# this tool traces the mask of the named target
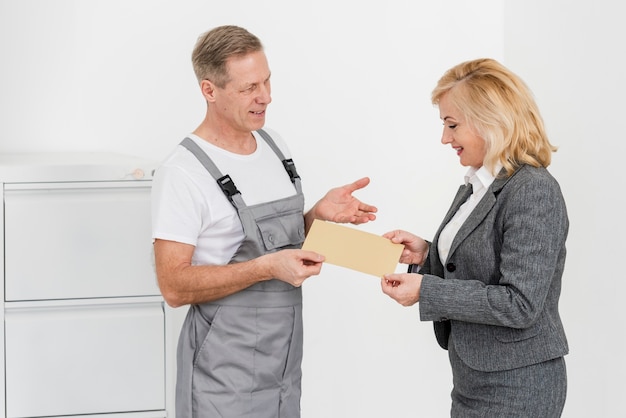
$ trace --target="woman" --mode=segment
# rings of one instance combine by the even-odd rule
[[[450,145],[459,157],[461,165],[468,167],[465,185],[461,186],[432,243],[405,231],[397,230],[384,235],[392,241],[405,246],[399,262],[409,264],[409,273],[385,275],[381,282],[383,292],[405,307],[419,302],[420,320],[433,322],[438,343],[448,351],[453,374],[451,417],[560,417],[565,402],[567,381],[564,357],[569,350],[558,310],[558,304],[566,252],[565,245],[568,228],[566,207],[558,184],[546,169],[556,148],[548,140],[540,114],[531,93],[522,80],[493,59],[479,59],[462,63],[448,70],[439,81],[432,94],[432,103],[438,106],[444,126],[441,142]]]

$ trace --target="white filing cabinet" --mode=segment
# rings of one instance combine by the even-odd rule
[[[3,203],[0,220],[3,286],[1,299],[3,376],[0,380],[0,414],[7,418],[46,417],[53,416],[166,417],[166,312],[156,282],[153,265],[150,226],[150,190],[153,166],[144,160],[116,154],[90,153],[25,153],[21,154],[0,154],[0,191]]]

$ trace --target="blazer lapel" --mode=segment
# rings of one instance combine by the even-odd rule
[[[458,247],[466,238],[484,219],[496,203],[496,196],[489,190],[474,209],[462,225],[453,240],[448,256],[449,258]]]
[[[469,183],[466,185],[461,185],[459,188],[450,208],[447,213],[438,229],[430,246],[430,252],[432,259],[437,261],[437,266],[441,265],[439,261],[438,246],[438,242],[441,231],[454,215],[462,204],[468,199],[472,192],[472,187]]]
[[[477,205],[463,224],[454,238],[449,252],[449,256],[453,254],[456,249],[466,238],[484,219],[494,206],[497,200],[497,196],[506,183],[514,176],[517,171],[512,176],[506,177],[497,177],[490,186],[485,195]],[[448,218],[445,223],[449,222]]]
[[[441,227],[439,228],[442,229],[448,223],[457,211],[462,204],[467,200],[472,193],[472,186],[469,182],[467,185],[461,185],[459,188],[451,206],[445,217]]]

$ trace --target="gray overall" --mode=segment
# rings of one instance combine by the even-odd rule
[[[303,336],[302,327],[302,289],[273,278],[216,301],[190,306],[180,334],[177,356],[176,418],[240,417],[261,418],[292,418],[300,416],[301,368]],[[206,154],[188,137],[181,144],[192,152],[216,180],[237,211],[246,237],[229,263],[245,261],[286,248],[300,248],[305,237],[303,211],[304,203],[300,180],[292,160],[287,160],[266,132],[258,130],[261,135],[283,163],[297,192],[294,196],[247,207],[229,176],[221,173]]]

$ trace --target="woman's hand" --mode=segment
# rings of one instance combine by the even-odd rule
[[[411,306],[418,302],[419,302],[421,286],[423,275],[411,273],[397,273],[385,275],[381,280],[382,291],[397,302],[403,306]]]
[[[411,233],[401,230],[395,230],[386,233],[382,236],[396,243],[403,244],[405,248],[401,254],[399,262],[405,264],[413,264],[422,265],[428,255],[429,245],[425,240]]]

